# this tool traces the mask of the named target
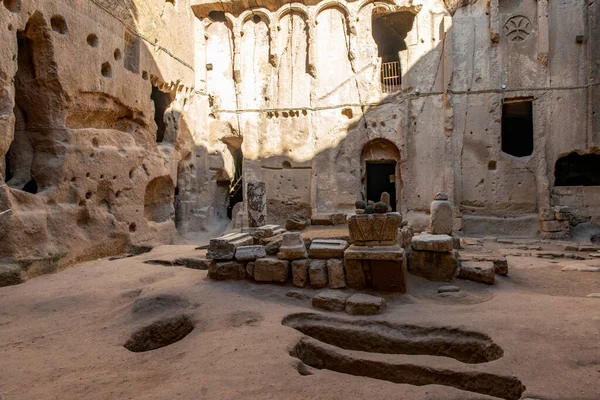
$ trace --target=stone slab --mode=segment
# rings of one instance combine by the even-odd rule
[[[262,258],[266,257],[266,251],[264,246],[260,245],[252,245],[250,246],[241,246],[236,249],[235,255],[235,259],[239,261],[253,261],[258,258]]]
[[[386,305],[386,301],[382,298],[365,294],[359,293],[351,296],[347,299],[345,305],[345,309],[346,313],[353,315],[373,315],[381,313],[385,309]]]
[[[458,277],[462,279],[465,279],[484,284],[493,285],[495,281],[495,268],[493,262],[489,261],[469,261],[467,262],[461,262],[461,264],[459,272]]]
[[[202,270],[208,270],[212,261],[212,260],[206,258],[184,257],[182,258],[178,258],[174,260],[174,264],[186,267],[186,268]]]
[[[351,245],[344,253],[344,259],[361,260],[401,260],[404,258],[405,252],[403,248],[398,245],[390,246],[361,246]]]
[[[421,251],[440,252],[448,252],[453,250],[454,246],[452,237],[448,235],[435,235],[426,234],[422,235],[413,236],[411,244],[413,250]]]
[[[328,280],[328,275],[326,261],[324,260],[311,260],[309,270],[309,278],[310,286],[314,288],[323,288],[327,286]]]
[[[344,252],[348,247],[348,242],[344,240],[330,239],[314,239],[310,245],[309,254],[310,258],[318,258],[322,259],[333,258],[344,258]]]
[[[254,263],[254,280],[260,282],[273,282],[284,283],[288,280],[289,272],[289,263],[288,261],[271,258],[259,258]]]
[[[350,296],[350,294],[340,291],[336,291],[327,289],[318,293],[313,297],[312,302],[313,307],[322,309],[330,311],[345,311],[346,301]]]

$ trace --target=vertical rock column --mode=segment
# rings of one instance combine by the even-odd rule
[[[259,227],[265,225],[266,221],[266,206],[267,202],[266,195],[266,187],[265,182],[259,181],[248,182],[247,189],[248,220],[249,227]]]

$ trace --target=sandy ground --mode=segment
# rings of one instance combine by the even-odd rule
[[[247,281],[214,282],[207,279],[205,271],[145,264],[143,260],[164,259],[204,254],[190,245],[158,247],[148,254],[111,261],[105,259],[84,263],[53,275],[39,277],[17,286],[0,288],[0,392],[5,400],[26,399],[413,399],[492,399],[486,396],[439,385],[415,386],[321,370],[312,370],[312,375],[304,376],[298,373],[298,360],[289,355],[290,351],[303,334],[280,323],[285,316],[300,312],[313,312],[353,318],[343,313],[328,313],[312,309],[310,299],[300,300],[285,296],[294,287],[258,284]],[[405,295],[385,295],[389,306],[382,315],[365,318],[428,327],[455,327],[485,333],[505,351],[499,360],[468,366],[474,370],[517,376],[527,388],[522,398],[600,400],[600,298],[587,298],[588,293],[600,293],[600,273],[561,271],[562,259],[550,260],[535,257],[509,256],[509,277],[498,277],[496,285],[488,286],[460,280],[454,283],[469,295],[462,299],[439,298],[436,294],[439,284],[409,276],[409,293]],[[187,314],[195,323],[195,329],[182,340],[163,348],[141,353],[130,352],[122,346],[135,330],[163,317]],[[436,367],[452,368],[463,363],[447,357],[394,355],[397,360],[415,360]],[[522,251],[526,245],[493,243],[485,245],[508,253]],[[305,289],[311,295],[318,291]]]

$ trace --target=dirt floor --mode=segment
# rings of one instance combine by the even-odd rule
[[[433,379],[461,381],[466,386],[481,383],[491,386],[520,381],[526,388],[521,398],[541,399],[600,400],[600,299],[586,296],[600,291],[600,272],[561,271],[564,265],[585,262],[573,258],[593,258],[596,252],[566,247],[570,244],[473,239],[464,241],[472,249],[491,249],[508,254],[509,277],[497,277],[494,287],[461,280],[455,282],[467,296],[460,298],[442,298],[436,293],[440,284],[409,276],[408,295],[383,295],[389,304],[383,314],[371,317],[352,317],[344,313],[323,312],[312,308],[310,298],[300,299],[285,296],[295,287],[259,284],[248,281],[209,281],[206,271],[144,263],[148,260],[165,260],[205,254],[191,245],[161,246],[143,255],[113,260],[105,259],[84,263],[55,274],[39,277],[20,285],[0,288],[0,392],[4,399],[308,399],[489,399],[496,398],[448,386],[427,384]],[[327,325],[366,334],[362,351],[319,343],[322,348],[342,355],[323,369],[309,367],[290,354],[312,356],[297,345],[315,343]],[[377,354],[388,344],[378,341],[387,331],[411,344],[399,354]],[[123,345],[139,350],[165,339],[165,331],[184,339],[152,351],[132,352]],[[305,324],[316,317],[322,325],[307,337],[291,322],[281,323],[285,319]],[[469,344],[490,350],[480,355],[487,360],[464,361],[472,355]],[[394,383],[394,379],[411,377],[424,386]],[[299,313],[314,313],[325,317],[288,316]],[[312,297],[318,290],[302,289],[298,290]],[[134,332],[151,324],[150,333]],[[347,369],[347,373],[333,372],[334,368]],[[342,338],[329,335],[334,344]],[[379,325],[368,321],[386,321]]]

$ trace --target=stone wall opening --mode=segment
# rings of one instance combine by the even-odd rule
[[[164,222],[174,217],[174,194],[175,190],[173,182],[170,176],[161,176],[150,181],[146,187],[144,198],[144,214],[147,220],[160,223],[160,222]]]
[[[587,154],[581,155],[574,152],[558,159],[555,164],[555,186],[600,186],[600,154]]]
[[[404,11],[398,12],[390,12],[382,8],[374,8],[372,16],[372,35],[378,47],[378,55],[381,59],[382,63],[380,76],[383,92],[392,92],[400,88],[401,80],[401,69],[400,65],[399,52],[407,49],[407,45],[405,39],[408,33],[412,28],[415,17],[413,13]]]
[[[400,171],[399,167],[400,153],[396,145],[385,139],[374,139],[366,144],[363,148],[361,156],[363,191],[363,199],[378,202],[383,192],[388,192],[390,195],[390,205],[394,212],[398,209],[398,194],[401,188]]]
[[[170,106],[174,99],[174,95],[171,93],[164,92],[159,89],[155,86],[152,86],[151,98],[154,104],[154,119],[156,123],[157,127],[156,140],[157,143],[163,142],[165,137],[166,125],[165,118],[165,114]]]
[[[237,136],[233,137],[228,137],[221,139],[227,146],[228,150],[231,154],[233,161],[233,175],[231,178],[229,188],[229,204],[227,208],[227,217],[231,219],[232,217],[232,210],[235,205],[243,200],[243,153],[241,147],[243,139],[240,137]]]
[[[521,157],[530,156],[533,152],[534,143],[533,132],[533,103],[532,99],[505,99],[502,108],[502,131],[501,135],[502,151],[510,155],[517,157]]]

